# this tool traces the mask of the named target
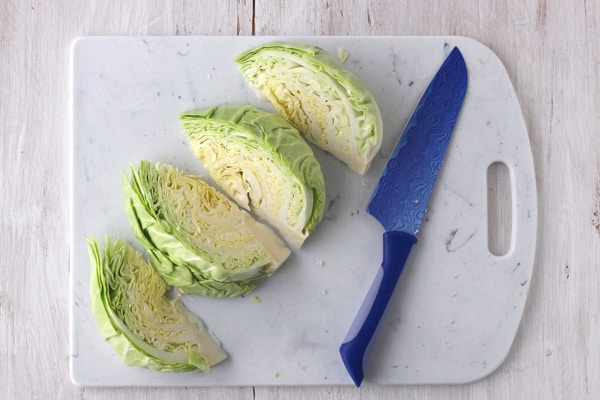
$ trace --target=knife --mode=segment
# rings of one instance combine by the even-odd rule
[[[383,236],[383,259],[382,264],[339,350],[346,369],[357,387],[361,384],[372,347],[373,337],[411,251],[417,240],[417,235],[450,139],[466,93],[468,81],[466,65],[461,52],[455,47],[449,54],[421,97],[389,159],[367,207],[367,212],[377,219],[385,229]]]

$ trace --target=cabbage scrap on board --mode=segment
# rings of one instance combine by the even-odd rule
[[[123,193],[127,217],[137,239],[145,248],[158,271],[168,284],[177,287],[181,292],[206,295],[211,297],[236,296],[250,292],[254,287],[253,280],[272,275],[290,255],[290,251],[283,242],[271,229],[255,220],[249,213],[241,209],[224,195],[204,181],[187,175],[171,165],[141,161],[137,170],[132,164],[129,178],[123,173]]]
[[[303,133],[310,141],[323,150],[329,152],[344,162],[354,171],[362,175],[367,171],[372,160],[381,147],[382,139],[382,121],[379,108],[369,89],[351,72],[338,61],[321,48],[304,44],[275,41],[258,46],[239,55],[235,60],[248,83],[259,95],[269,100],[277,111]]]
[[[104,339],[111,344],[116,352],[128,366],[138,366],[161,371],[184,372],[198,369],[208,373],[211,367],[226,359],[227,355],[199,318],[185,306],[179,298],[170,298],[165,295],[168,286],[152,266],[146,262],[140,253],[119,239],[112,242],[107,236],[103,252],[96,239],[87,238],[89,252],[92,264],[90,291],[92,303],[92,311]]]
[[[278,229],[287,241],[295,247],[301,246],[323,217],[326,196],[324,179],[321,167],[310,147],[295,128],[281,116],[246,105],[225,105],[185,112],[180,116],[182,127],[188,138],[193,151],[208,171],[213,180],[240,206],[254,213]]]

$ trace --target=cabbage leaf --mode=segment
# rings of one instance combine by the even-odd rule
[[[92,311],[104,339],[111,344],[115,351],[127,365],[138,366],[161,371],[171,371],[178,372],[200,369],[208,373],[211,367],[226,359],[227,355],[199,318],[187,308],[179,298],[169,298],[165,294],[169,287],[152,266],[144,260],[141,253],[119,239],[112,242],[107,236],[103,252],[96,238],[86,238],[92,266],[90,285],[90,292],[92,303]]]
[[[254,213],[278,229],[285,239],[296,248],[301,246],[323,217],[326,196],[324,179],[321,167],[311,148],[293,126],[279,115],[261,110],[249,105],[224,105],[185,112],[180,116],[182,127],[188,138],[193,151],[208,171],[212,179],[240,206]]]
[[[276,110],[306,136],[310,141],[323,150],[329,152],[344,162],[354,171],[362,175],[367,171],[372,160],[381,147],[383,130],[380,111],[375,99],[364,83],[354,74],[324,50],[318,47],[304,44],[275,41],[251,48],[234,59],[248,83],[260,96],[270,101]]]
[[[187,175],[171,165],[141,161],[137,170],[132,164],[129,178],[123,173],[123,193],[128,220],[137,239],[145,248],[158,271],[168,284],[177,287],[181,292],[200,294],[215,297],[236,296],[250,292],[254,287],[252,281],[273,274],[288,257],[290,252],[283,242],[271,229],[255,220],[249,213],[241,209],[224,195],[201,179]]]

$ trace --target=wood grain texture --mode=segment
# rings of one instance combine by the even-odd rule
[[[93,1],[33,2],[9,0],[0,9],[0,158],[2,178],[0,182],[0,234],[3,266],[0,270],[0,399],[60,398],[65,399],[225,398],[230,399],[371,399],[390,398],[421,399],[600,399],[600,321],[598,288],[600,284],[600,111],[600,2],[589,0],[566,2],[561,0],[369,1],[322,1],[300,2],[295,0],[215,1]],[[529,129],[538,179],[539,223],[537,262],[527,307],[516,341],[504,364],[488,378],[468,385],[442,386],[340,388],[336,387],[207,389],[84,389],[73,386],[68,380],[69,156],[69,45],[75,37],[85,35],[248,35],[252,34],[361,35],[463,35],[477,39],[492,49],[504,62],[520,100]]]

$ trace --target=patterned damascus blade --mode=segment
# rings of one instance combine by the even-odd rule
[[[455,47],[445,61],[427,88],[409,120],[386,166],[367,208],[367,212],[374,216],[384,227],[386,231],[401,231],[414,234],[418,232],[457,118],[467,89],[467,74],[465,62],[459,50]]]
[[[454,48],[442,65],[427,88],[410,118],[385,168],[368,206],[367,211],[383,225],[386,231],[383,236],[383,259],[382,264],[339,350],[346,369],[357,387],[361,384],[375,333],[413,246],[417,240],[416,234],[419,229],[451,136],[467,90],[467,71],[464,59],[458,49]]]

